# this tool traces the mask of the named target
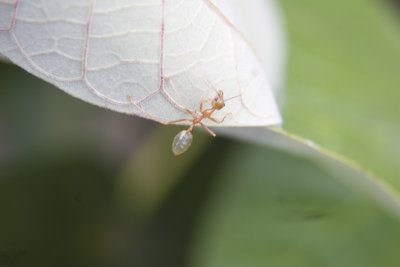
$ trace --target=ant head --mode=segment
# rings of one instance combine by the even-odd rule
[[[217,93],[217,94],[213,99],[211,104],[214,109],[218,110],[222,109],[225,105],[224,96],[224,94],[222,90],[219,90]]]

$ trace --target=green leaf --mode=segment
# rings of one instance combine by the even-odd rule
[[[400,259],[398,248],[400,244],[400,233],[398,211],[400,207],[396,198],[391,198],[389,192],[376,181],[352,167],[342,164],[342,168],[348,170],[340,173],[325,169],[321,154],[296,156],[275,150],[270,150],[258,146],[238,145],[229,154],[217,175],[224,178],[218,182],[204,210],[203,218],[196,236],[196,245],[192,251],[192,265],[200,267],[272,266],[287,267],[338,266],[347,267],[398,266]],[[397,209],[396,216],[387,209],[391,205]],[[335,170],[340,168],[340,161]]]
[[[399,86],[400,82],[400,40],[399,21],[394,19],[384,1],[343,0],[333,1],[306,0],[302,1],[292,1],[282,0],[288,23],[291,49],[288,70],[287,95],[284,113],[285,129],[311,139],[322,145],[361,163],[382,176],[396,187],[400,189],[400,169],[397,162],[400,157],[400,144],[398,136],[400,129],[400,106],[398,102],[400,98]]]

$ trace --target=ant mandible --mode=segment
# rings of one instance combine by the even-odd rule
[[[187,108],[185,110],[194,118],[190,119],[181,119],[168,122],[170,124],[186,121],[192,123],[187,130],[184,130],[178,133],[175,137],[172,144],[172,150],[175,156],[179,155],[187,151],[191,144],[193,139],[192,132],[195,126],[199,125],[211,135],[211,136],[216,137],[216,134],[203,123],[201,122],[205,119],[208,119],[218,124],[222,123],[229,114],[225,115],[221,120],[218,120],[212,117],[212,116],[215,111],[223,109],[225,106],[224,94],[222,90],[218,90],[216,95],[211,101],[211,107],[204,110],[204,103],[207,101],[201,100],[200,103],[199,113],[193,111]]]

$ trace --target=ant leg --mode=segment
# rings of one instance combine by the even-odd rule
[[[140,103],[135,102],[131,96],[129,94],[127,97],[128,102],[138,109],[144,114],[145,114],[145,112],[143,108]]]
[[[211,88],[214,92],[218,94],[218,92],[215,87],[211,82],[211,81],[207,79],[205,80],[208,86],[211,87]]]
[[[203,113],[203,105],[204,101],[201,97],[200,102],[200,113]]]
[[[185,108],[185,111],[190,114],[193,118],[196,118],[197,116],[197,114],[193,111],[187,108]]]
[[[200,126],[205,130],[211,135],[214,137],[216,137],[216,134],[210,129],[205,125],[202,123],[200,123]]]
[[[166,122],[166,124],[172,124],[176,123],[188,121],[186,122],[192,122],[192,120],[190,119],[178,119],[180,120],[175,120]]]
[[[204,109],[204,104],[210,103],[210,99],[205,99],[201,98],[200,101],[200,113],[203,113]]]
[[[225,115],[224,116],[221,120],[214,119],[216,118],[211,117],[207,118],[214,122],[219,124],[222,123],[223,123],[223,122],[226,118],[228,116],[233,114],[229,113]]]
[[[220,120],[218,120],[214,118],[210,117],[208,119],[214,122],[219,124],[223,122],[226,116],[225,116]]]

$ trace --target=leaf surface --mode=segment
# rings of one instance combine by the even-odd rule
[[[215,94],[215,88],[223,90],[227,99],[232,98],[218,115],[230,114],[221,126],[250,126],[280,124],[280,118],[273,95],[258,59],[253,50],[231,19],[236,17],[228,16],[231,5],[227,2],[222,6],[206,0],[113,1],[103,0],[39,1],[17,0],[0,1],[0,52],[16,64],[37,76],[57,86],[68,93],[85,101],[114,110],[147,118],[163,123],[179,119],[191,117],[185,109],[198,110],[201,99],[211,99]]]

